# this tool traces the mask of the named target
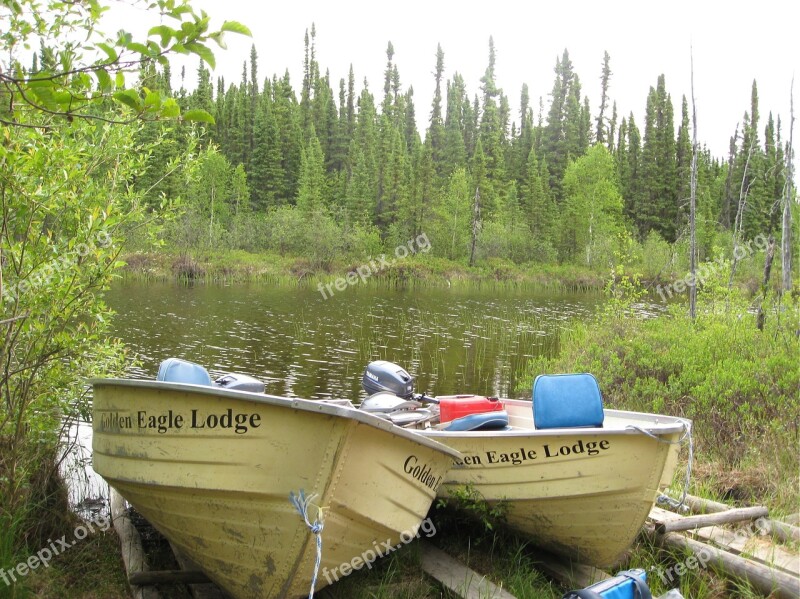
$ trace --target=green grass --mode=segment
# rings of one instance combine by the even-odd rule
[[[240,282],[262,281],[270,283],[315,286],[319,283],[328,284],[369,263],[368,257],[363,261],[335,261],[324,268],[314,267],[308,259],[274,254],[254,254],[239,250],[184,252],[134,252],[123,257],[127,264],[122,276],[131,280],[155,281],[178,280]],[[392,264],[370,275],[365,281],[359,280],[359,285],[401,285],[449,287],[470,286],[487,286],[498,291],[522,288],[579,291],[603,289],[604,276],[587,269],[571,265],[546,265],[538,264],[516,265],[506,260],[488,260],[473,267],[445,259],[421,254],[415,257],[394,261],[392,256],[388,257]]]

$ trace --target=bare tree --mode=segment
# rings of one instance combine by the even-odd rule
[[[480,202],[480,188],[476,186],[473,209],[473,216],[471,226],[472,230],[471,249],[470,253],[469,266],[474,266],[475,253],[478,235],[481,227]]]
[[[696,278],[697,258],[696,235],[696,198],[697,176],[697,157],[698,153],[697,132],[697,116],[694,89],[693,52],[690,47],[691,75],[692,117],[693,121],[693,137],[691,170],[690,193],[690,214],[689,218],[690,234],[690,277],[689,292],[690,316],[693,321],[696,317],[697,287]]]
[[[793,131],[794,123],[793,94],[794,78],[793,76],[790,92],[790,108],[789,137],[788,148],[786,153],[787,169],[787,174],[784,189],[784,195],[782,225],[782,290],[787,292],[791,290],[792,284],[792,266],[791,235],[792,231],[791,224],[791,204],[793,197]]]
[[[756,135],[751,135],[750,145],[748,149],[740,186],[739,202],[735,219],[733,233],[733,258],[730,276],[728,286],[729,290],[732,287],[738,262],[738,252],[737,252],[742,235],[744,212],[746,208],[747,199],[752,181],[748,181],[748,172],[751,158],[755,149]],[[743,132],[743,139],[745,138]]]
[[[761,296],[761,301],[758,308],[756,323],[758,330],[763,331],[766,317],[764,306],[766,302],[769,289],[769,282],[772,264],[775,251],[775,241],[774,236],[770,234],[765,259],[765,263],[762,283]]]

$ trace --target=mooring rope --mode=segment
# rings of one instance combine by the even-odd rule
[[[323,511],[321,507],[316,506],[318,511],[317,519],[312,523],[309,518],[308,513],[309,507],[313,505],[312,501],[317,497],[317,493],[307,497],[302,488],[297,495],[291,490],[289,497],[290,501],[301,516],[305,523],[316,537],[316,557],[310,592],[308,598],[313,599],[316,584],[322,556],[322,538],[321,534],[323,529]]]
[[[684,434],[676,441],[670,441],[659,436],[637,425],[629,425],[625,427],[642,433],[660,442],[670,444],[682,444],[688,437],[688,459],[685,477],[681,496],[680,500],[676,500],[665,494],[661,494],[657,497],[656,502],[661,505],[667,505],[677,511],[683,507],[687,496],[691,477],[693,458],[693,439],[691,431],[691,421],[680,419],[684,426]]]

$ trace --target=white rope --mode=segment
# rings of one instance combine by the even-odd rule
[[[317,493],[306,498],[304,491],[302,488],[296,496],[293,491],[290,492],[289,499],[303,519],[305,523],[316,537],[316,557],[310,592],[308,598],[313,599],[316,584],[319,570],[321,564],[322,550],[323,513],[322,508],[317,507],[318,513],[317,519],[312,523],[309,518],[308,513],[309,507],[313,505],[312,501],[317,497]]]

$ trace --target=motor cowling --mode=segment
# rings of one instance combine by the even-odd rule
[[[362,386],[368,395],[383,392],[391,393],[405,399],[411,398],[414,391],[414,381],[412,376],[404,369],[398,365],[384,360],[370,362],[365,369],[362,379]]]

